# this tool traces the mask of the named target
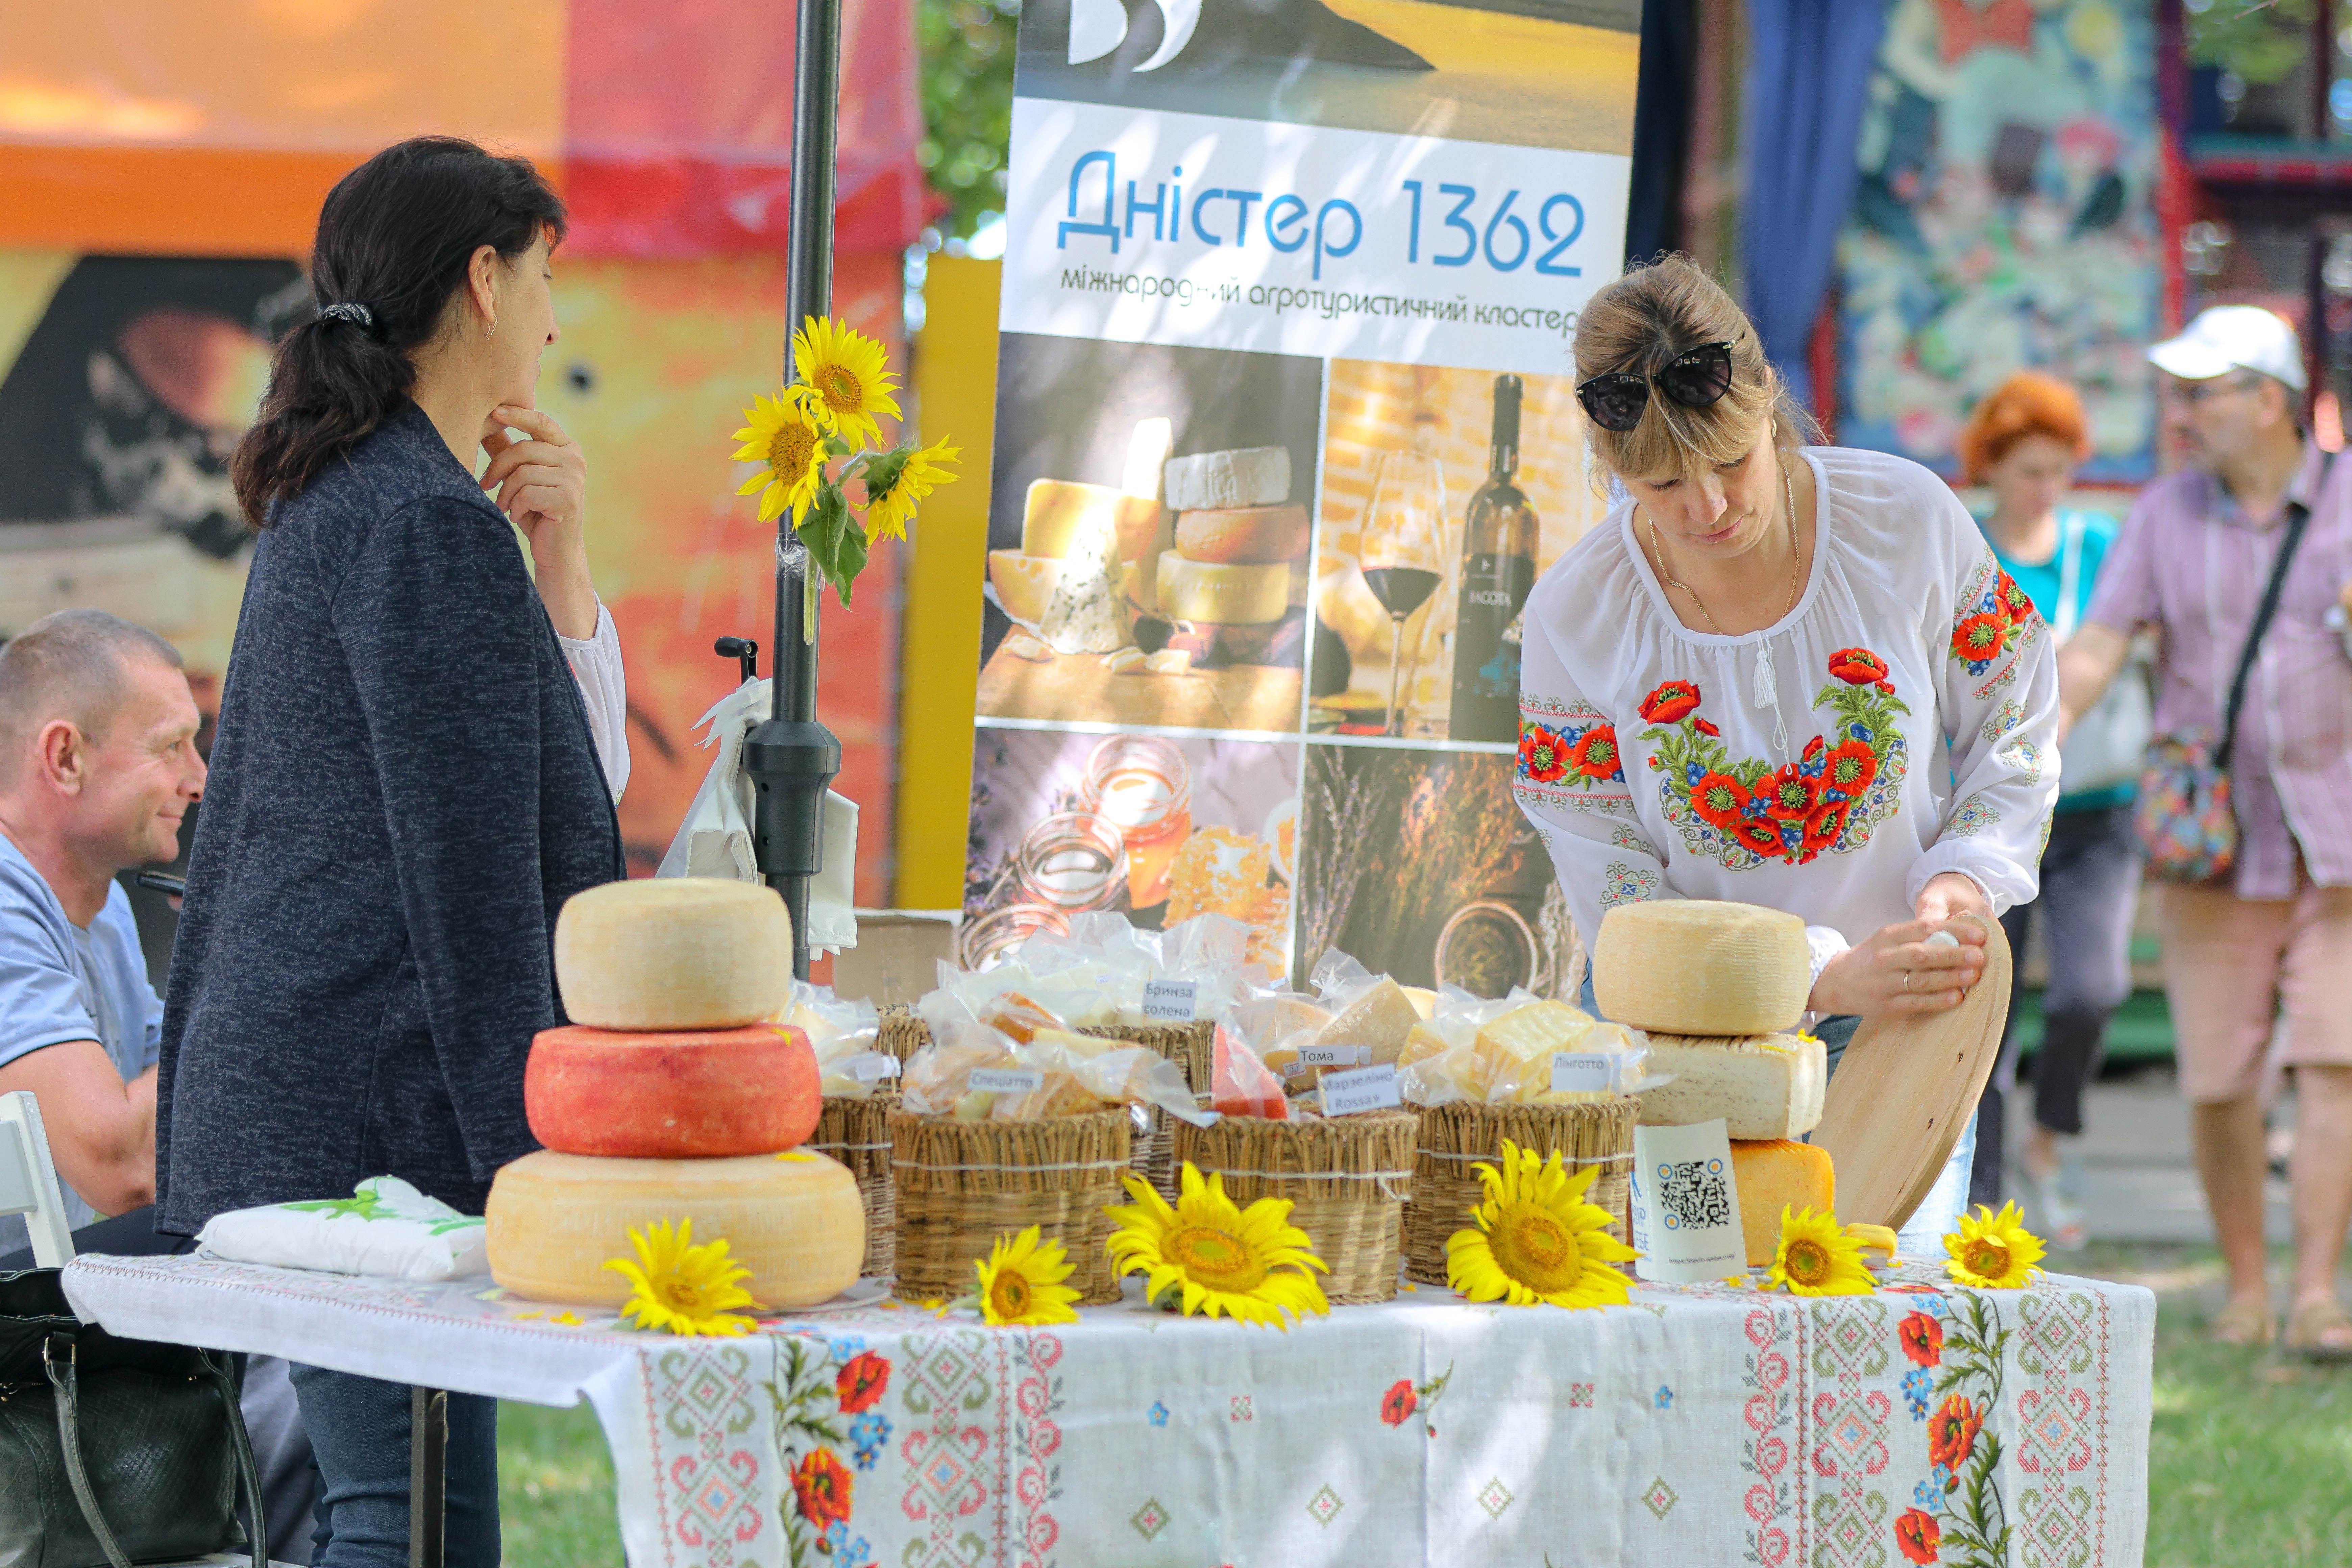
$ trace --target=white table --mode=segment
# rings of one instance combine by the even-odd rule
[[[1895,1532],[1934,1525],[1942,1563],[1969,1562],[1968,1531],[2011,1531],[2003,1563],[2130,1568],[2142,1558],[2155,1301],[2147,1289],[2056,1277],[2024,1293],[1949,1293],[1927,1268],[1899,1269],[1876,1296],[1806,1300],[1730,1287],[1640,1288],[1631,1307],[1584,1312],[1474,1306],[1426,1287],[1384,1307],[1343,1309],[1287,1333],[1168,1317],[1129,1300],[1058,1330],[1000,1331],[862,1295],[739,1340],[685,1340],[619,1331],[609,1313],[563,1310],[511,1299],[485,1279],[424,1286],[178,1258],[83,1257],[64,1276],[76,1311],[120,1334],[255,1352],[390,1380],[556,1405],[593,1401],[614,1455],[622,1536],[635,1568],[964,1568],[1115,1563],[1139,1568],[1364,1568],[1461,1563],[1908,1568]],[[1919,1365],[1922,1320],[1937,1323],[1934,1367]],[[1962,1458],[1954,1491],[1941,1491],[1937,1455]]]

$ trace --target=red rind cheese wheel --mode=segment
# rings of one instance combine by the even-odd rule
[[[804,1034],[794,1026],[761,1026],[712,1032],[635,1033],[570,1026],[539,1032],[528,1059],[524,1086],[525,1110],[532,1134],[549,1149],[583,1155],[645,1159],[730,1157],[789,1150],[811,1135],[822,1109],[819,1070]]]

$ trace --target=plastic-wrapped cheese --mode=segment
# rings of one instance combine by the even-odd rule
[[[553,955],[559,990],[570,1021],[595,1028],[636,1031],[710,1030],[740,1027],[772,1018],[788,1001],[793,979],[791,920],[779,893],[763,885],[714,878],[656,878],[618,881],[586,889],[566,901],[555,924]]]
[[[1654,1126],[1686,1125],[1722,1118],[1732,1139],[1764,1140],[1796,1137],[1812,1130],[1820,1121],[1827,1077],[1825,1044],[1809,1037],[1780,1035],[1729,1038],[1695,1038],[1654,1033],[1648,1036],[1648,1056],[1643,1066],[1646,1076],[1671,1079],[1641,1093],[1640,1122]]]
[[[602,1268],[607,1258],[636,1259],[627,1231],[660,1220],[692,1219],[693,1241],[728,1240],[731,1258],[752,1272],[741,1285],[765,1309],[784,1310],[815,1305],[837,1296],[856,1279],[864,1251],[865,1220],[855,1179],[840,1163],[814,1153],[761,1154],[732,1159],[642,1160],[587,1157],[541,1150],[504,1166],[495,1178],[486,1208],[488,1257],[492,1275],[502,1287],[526,1299],[618,1308],[631,1289],[623,1274]]]
[[[1592,981],[1601,1016],[1632,1027],[1695,1037],[1744,1037],[1791,1029],[1802,1016],[1811,985],[1811,963],[1804,921],[1795,915],[1746,904],[1722,901],[1664,900],[1619,905],[1606,912],[1592,947]]]
[[[1321,1029],[1317,1037],[1317,1045],[1369,1047],[1372,1065],[1396,1063],[1411,1032],[1420,1022],[1420,1016],[1408,994],[1391,979],[1382,976]]]
[[[1188,561],[1173,550],[1161,553],[1156,576],[1156,599],[1162,617],[1228,625],[1262,625],[1280,621],[1288,606],[1289,568],[1284,565],[1222,565]]]
[[[1218,451],[1172,458],[1164,467],[1164,501],[1178,511],[1275,505],[1290,500],[1291,461],[1287,447],[1272,447]]]
[[[1596,1026],[1594,1019],[1571,1005],[1548,1000],[1517,1007],[1486,1022],[1476,1031],[1473,1053],[1474,1070],[1480,1088],[1490,1100],[1502,1097],[1528,1100],[1551,1090],[1551,1055],[1584,1049],[1584,1041]]]
[[[1777,1249],[1783,1209],[1801,1210],[1809,1207],[1818,1214],[1834,1213],[1834,1174],[1831,1157],[1825,1150],[1801,1142],[1780,1140],[1754,1142],[1734,1140],[1730,1145],[1748,1265],[1758,1267],[1770,1264]]]
[[[702,1158],[772,1153],[795,1147],[811,1134],[823,1107],[816,1058],[803,1030],[772,1024],[726,1031],[637,1033],[571,1026],[542,1031],[535,1037],[523,1079],[525,1110],[532,1135],[551,1149],[578,1154],[637,1158]]]

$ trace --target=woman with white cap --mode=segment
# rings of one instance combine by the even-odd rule
[[[2150,624],[2161,636],[2154,731],[2222,785],[2218,819],[2235,846],[2216,880],[2163,885],[2159,931],[2180,1088],[2192,1105],[2192,1146],[2230,1276],[2230,1300],[2210,1331],[2224,1342],[2267,1343],[2276,1335],[2265,1283],[2263,1063],[2284,1011],[2284,1064],[2294,1073],[2298,1118],[2291,1169],[2297,1257],[2286,1342],[2313,1357],[2352,1357],[2352,1316],[2336,1298],[2335,1279],[2352,1215],[2352,664],[2328,620],[2352,575],[2352,506],[2300,420],[2306,367],[2294,329],[2268,310],[2229,305],[2204,310],[2183,334],[2147,351],[2168,379],[2165,425],[2189,465],[2143,489],[2108,557],[2083,626],[2059,659],[2065,723],[2088,710],[2121,666],[2131,632]],[[2139,808],[2144,839],[2166,818],[2168,792],[2143,789]]]
[[[1542,835],[1588,952],[1604,911],[1620,903],[1672,896],[1742,901],[1800,913],[1811,931],[1817,1031],[1839,1051],[1860,1016],[1954,1007],[1980,973],[1987,924],[2011,904],[2032,899],[2054,795],[2056,686],[2047,630],[1948,487],[1920,465],[1886,455],[1812,445],[1739,306],[1687,259],[1673,256],[1604,287],[1583,310],[1574,347],[1592,455],[1626,492],[1606,520],[1544,575],[1525,607],[1518,802]],[[1972,1145],[1968,1136],[1904,1235],[1903,1250],[1936,1253],[1965,1201]]]

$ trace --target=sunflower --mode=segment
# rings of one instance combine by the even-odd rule
[[[734,1336],[744,1333],[753,1326],[749,1318],[733,1313],[730,1309],[761,1306],[738,1283],[751,1273],[730,1258],[728,1242],[721,1238],[698,1246],[692,1244],[690,1216],[672,1226],[668,1221],[653,1221],[642,1232],[634,1227],[627,1231],[639,1260],[608,1259],[602,1268],[624,1274],[634,1287],[621,1314],[641,1328],[687,1335]]]
[[[1062,1283],[1074,1272],[1059,1239],[1040,1240],[1040,1227],[1034,1224],[1013,1237],[998,1237],[989,1258],[974,1261],[979,1281],[979,1303],[983,1321],[991,1326],[1035,1326],[1080,1321],[1074,1308],[1081,1292]]]
[[[762,488],[759,515],[761,522],[772,521],[790,510],[797,525],[818,493],[827,457],[824,407],[805,387],[784,387],[774,397],[761,397],[742,415],[748,423],[733,437],[745,444],[732,455],[737,461],[759,461],[764,468],[743,483],[736,493],[748,494]]]
[[[927,448],[904,447],[869,461],[865,471],[866,496],[866,523],[868,539],[904,536],[905,522],[912,520],[919,503],[939,485],[953,482],[959,476],[940,465],[959,460],[960,449],[948,447],[944,438]]]
[[[1449,1285],[1474,1300],[1580,1308],[1627,1303],[1629,1282],[1622,1272],[1607,1265],[1641,1256],[1608,1234],[1609,1214],[1584,1198],[1600,1171],[1593,1165],[1570,1177],[1558,1150],[1546,1158],[1505,1140],[1498,1166],[1481,1162],[1475,1166],[1486,1196],[1471,1213],[1472,1226],[1454,1233],[1447,1244]]]
[[[2042,1272],[2038,1266],[2044,1254],[2044,1243],[2022,1226],[2021,1212],[2012,1201],[1995,1214],[1989,1206],[1979,1205],[1975,1215],[1962,1215],[1957,1230],[1943,1238],[1948,1256],[1947,1273],[1959,1285],[1981,1289],[2021,1289]]]
[[[1323,1261],[1307,1251],[1309,1237],[1288,1222],[1292,1202],[1263,1197],[1243,1209],[1225,1194],[1220,1175],[1205,1177],[1188,1161],[1181,1166],[1180,1200],[1172,1207],[1140,1176],[1129,1172],[1121,1178],[1136,1203],[1106,1210],[1118,1226],[1108,1244],[1122,1275],[1143,1272],[1151,1300],[1175,1289],[1184,1315],[1225,1316],[1287,1330],[1285,1316],[1327,1315],[1329,1305],[1311,1269],[1326,1270]]]
[[[1799,1295],[1818,1296],[1870,1294],[1874,1288],[1871,1275],[1862,1262],[1860,1245],[1841,1228],[1832,1215],[1784,1205],[1780,1239],[1767,1283]]]
[[[854,446],[880,440],[877,412],[898,419],[901,413],[892,395],[896,377],[888,373],[884,345],[827,318],[810,316],[793,340],[793,362],[798,379],[819,398],[836,433]]]

